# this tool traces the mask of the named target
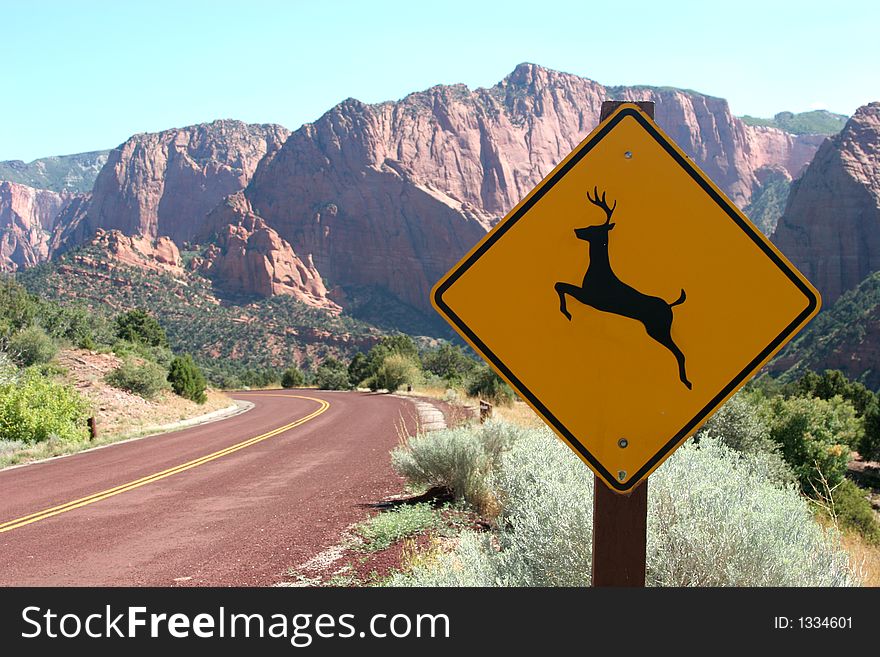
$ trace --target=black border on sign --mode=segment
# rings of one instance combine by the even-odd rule
[[[455,325],[505,376],[579,453],[615,489],[622,492],[630,490],[687,435],[706,419],[707,415],[726,397],[742,385],[764,360],[791,337],[800,325],[818,307],[818,299],[814,293],[756,232],[696,170],[691,162],[668,143],[653,126],[635,108],[623,108],[585,144],[506,221],[495,231],[463,262],[458,266],[434,292],[434,302]],[[805,309],[750,362],[743,369],[740,373],[708,402],[701,411],[672,436],[650,460],[625,483],[620,483],[589,451],[509,369],[443,300],[443,293],[518,221],[610,131],[625,117],[633,117],[752,240],[806,297],[808,303]]]

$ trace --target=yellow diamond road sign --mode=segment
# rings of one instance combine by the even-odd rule
[[[622,493],[630,490],[657,467],[818,312],[821,300],[816,290],[693,163],[635,104],[625,104],[605,120],[433,288],[432,304],[608,486]]]

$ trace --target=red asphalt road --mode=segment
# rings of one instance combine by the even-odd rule
[[[279,581],[285,572],[338,542],[340,531],[366,515],[363,505],[401,491],[402,483],[390,468],[389,451],[399,442],[397,429],[402,419],[411,429],[416,414],[411,402],[390,396],[305,390],[234,393],[233,397],[254,402],[254,409],[226,420],[36,464],[0,471],[0,585],[217,586],[261,586]],[[20,526],[14,521],[160,473],[261,435],[322,410],[320,399],[330,403],[325,411],[288,430],[188,469],[53,516],[36,515],[38,521]]]

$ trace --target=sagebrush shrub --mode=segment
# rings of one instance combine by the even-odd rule
[[[826,532],[816,523],[808,503],[794,487],[781,487],[768,480],[765,461],[753,456],[741,456],[716,440],[708,439],[678,450],[651,478],[649,492],[648,576],[650,584],[666,586],[847,586],[855,583],[848,567],[848,559],[833,532]]]
[[[649,480],[648,585],[657,586],[841,586],[856,583],[834,533],[827,533],[814,521],[808,504],[795,488],[768,481],[766,458],[733,451],[708,434],[697,444],[682,446]],[[416,567],[410,575],[397,575],[391,585],[502,586],[586,586],[591,582],[593,475],[549,430],[535,429],[526,431],[501,458],[490,479],[492,491],[502,502],[496,530],[492,535],[465,534],[459,547],[433,565]]]
[[[493,421],[476,427],[463,427],[434,431],[409,438],[391,453],[392,468],[412,483],[420,486],[445,488],[458,498],[462,499],[478,509],[484,510],[493,504],[489,478],[504,451],[514,444],[522,431],[512,425]]]
[[[132,359],[125,359],[117,368],[108,373],[105,378],[106,382],[113,386],[136,394],[146,399],[153,399],[163,390],[168,389],[167,372],[159,365],[148,361],[138,362]]]

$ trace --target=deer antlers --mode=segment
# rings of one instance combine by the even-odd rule
[[[615,199],[613,206],[609,207],[606,200],[606,193],[603,191],[600,199],[597,185],[594,189],[594,194],[595,198],[590,196],[589,190],[586,195],[588,200],[594,205],[604,210],[606,214],[606,225],[610,222],[614,211],[616,208],[617,202]]]

